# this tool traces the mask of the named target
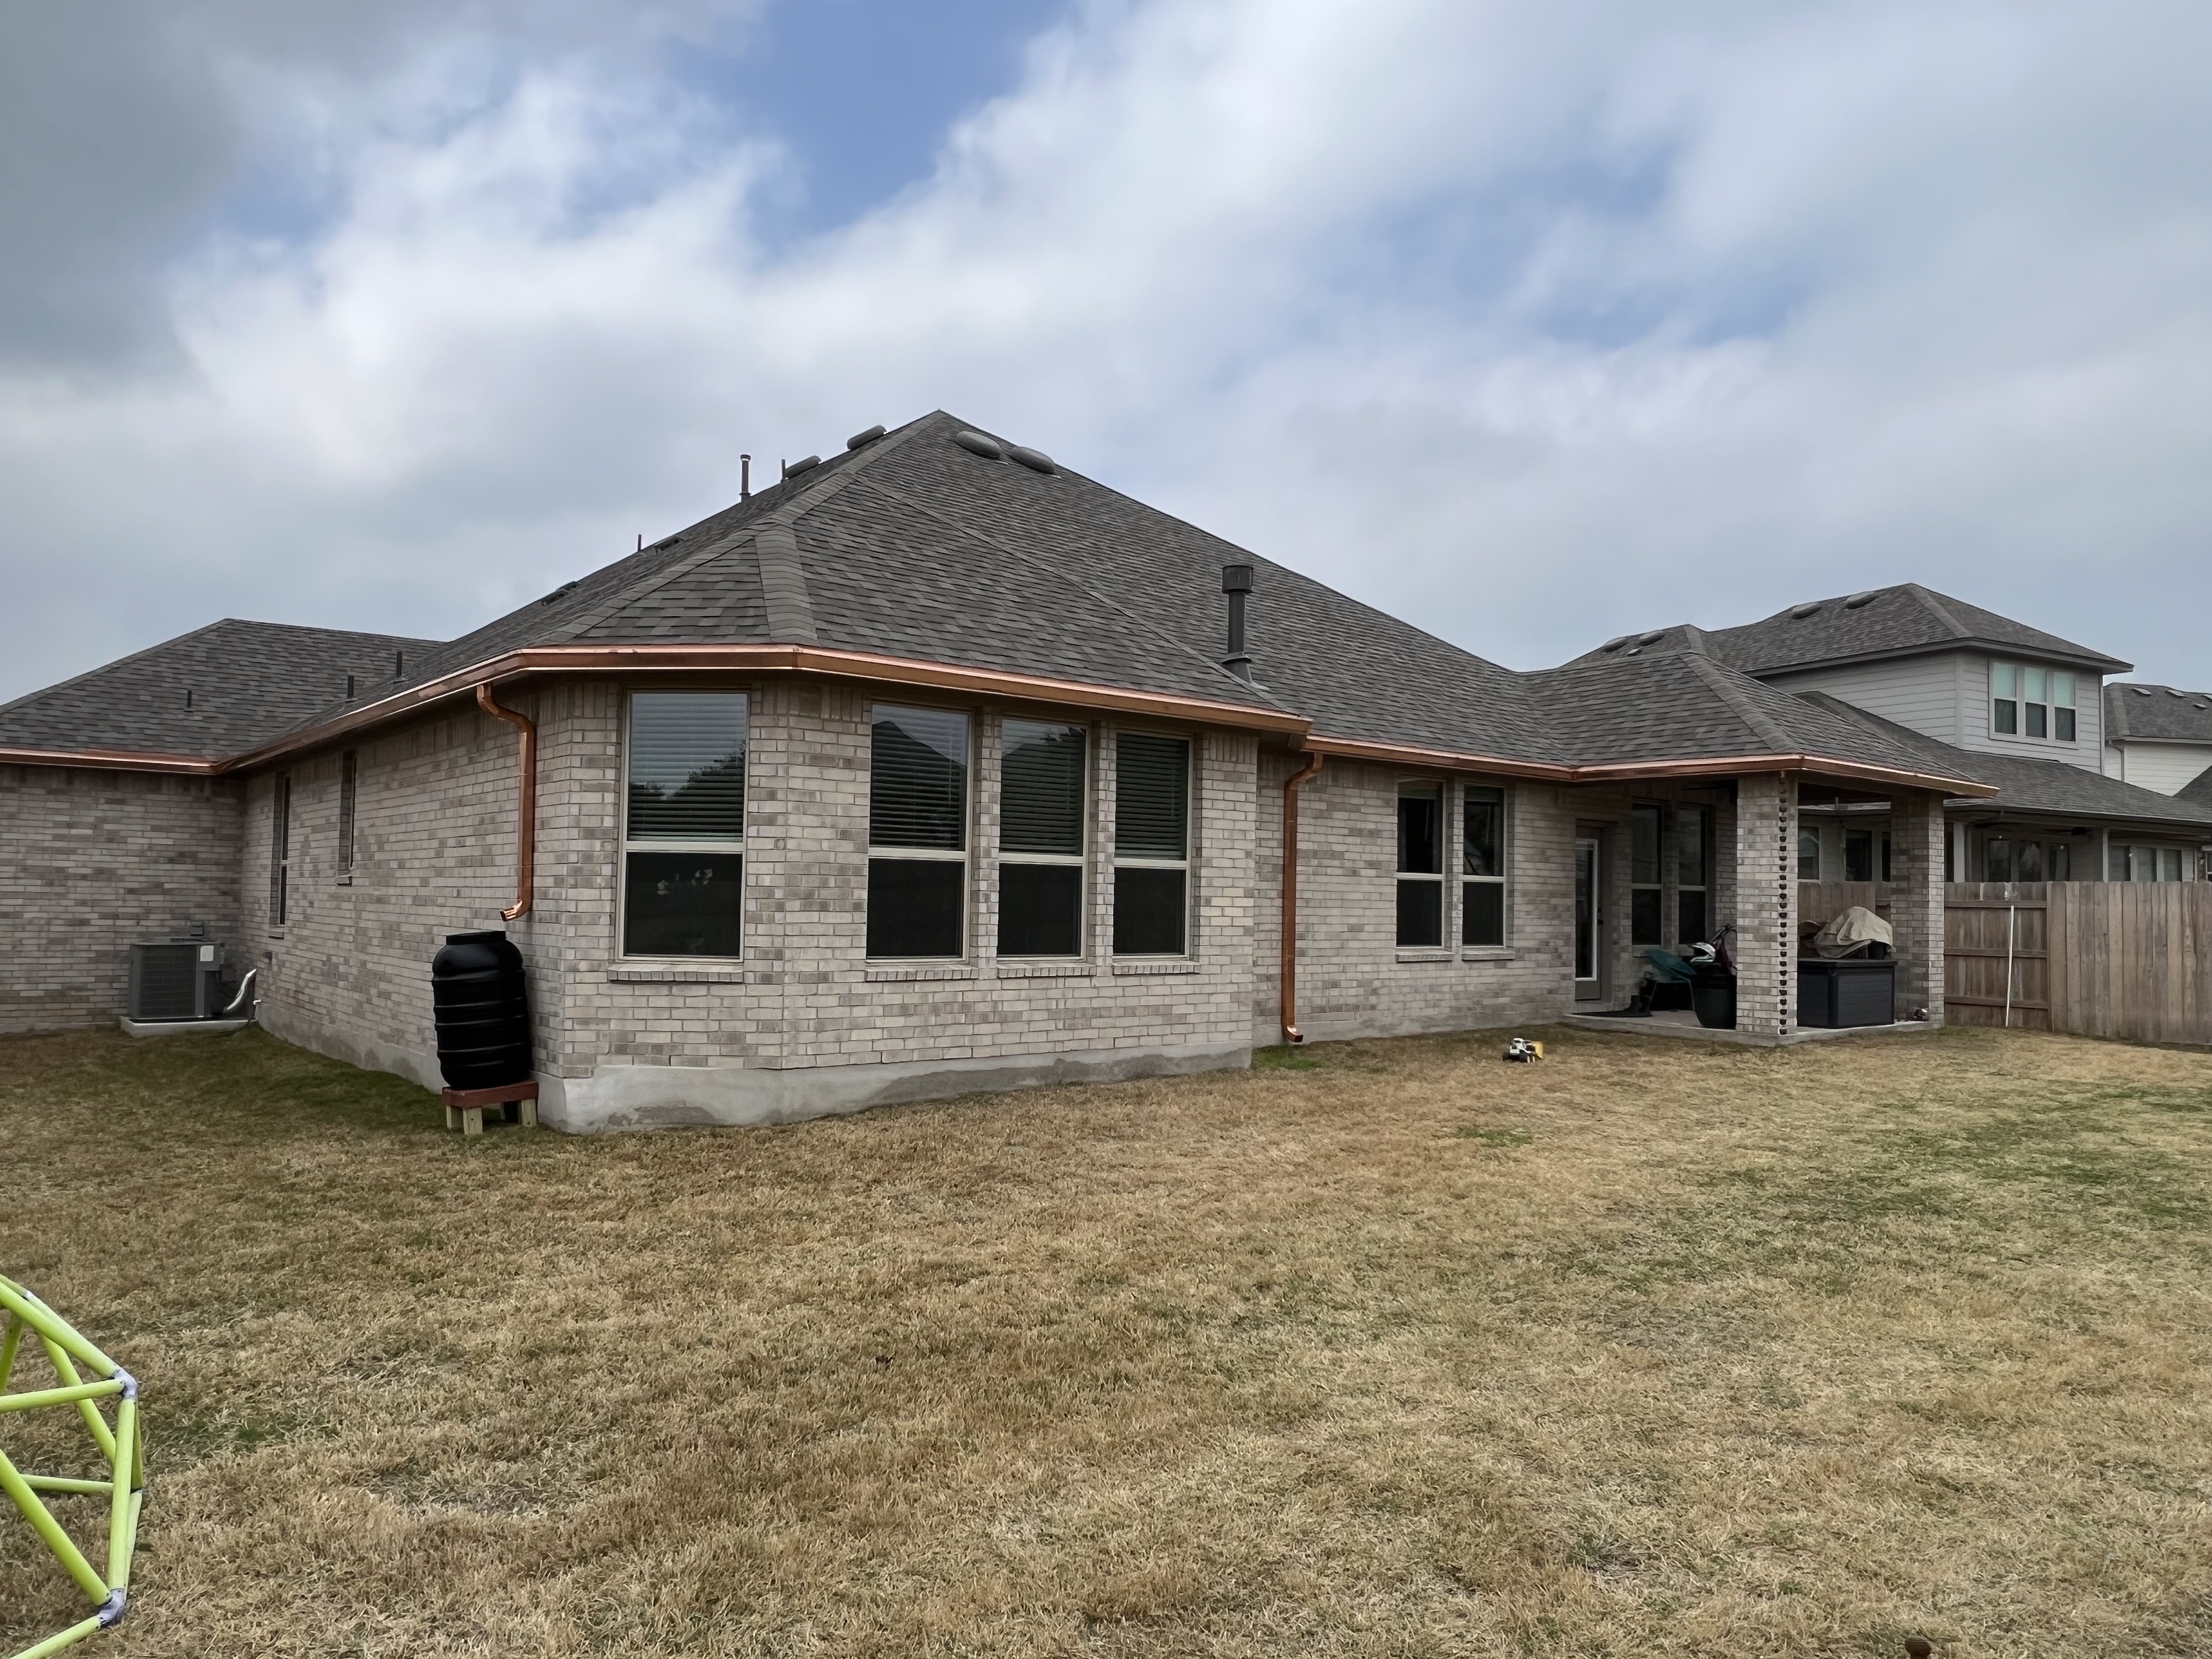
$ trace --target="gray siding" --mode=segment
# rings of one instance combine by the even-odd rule
[[[1839,698],[1877,715],[1947,743],[1960,743],[1962,687],[1958,659],[1966,653],[1953,653],[1762,677],[1779,689],[1795,692],[1820,691]]]
[[[1990,657],[1984,653],[1958,651],[1761,677],[1782,690],[1824,692],[1943,742],[1971,750],[2054,760],[2094,772],[2109,770],[2102,741],[2102,679],[2077,670],[2077,737],[2073,743],[1993,733],[1990,705]]]
[[[2157,742],[2128,739],[2112,745],[2106,752],[2112,759],[2106,771],[2124,781],[2167,795],[2176,794],[2212,767],[2212,744]]]

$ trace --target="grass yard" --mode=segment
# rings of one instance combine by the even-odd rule
[[[1983,1030],[1767,1053],[1553,1031],[1547,1064],[1504,1066],[1494,1036],[1323,1046],[1242,1074],[986,1097],[781,1128],[578,1139],[509,1129],[464,1143],[424,1092],[246,1035],[140,1043],[107,1034],[0,1040],[0,1267],[30,1284],[143,1378],[153,1473],[131,1618],[87,1656],[1877,1655],[1924,1632],[1942,1656],[2212,1655],[2212,1056]],[[76,1594],[0,1505],[0,1653],[81,1616]]]

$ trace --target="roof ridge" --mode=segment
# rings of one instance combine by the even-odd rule
[[[1720,665],[1700,654],[1686,653],[1683,659],[1688,666],[1735,711],[1758,736],[1780,751],[1788,750],[1796,740],[1731,683],[1731,677],[1739,671],[1723,671]]]
[[[1095,601],[1117,613],[1141,632],[1163,642],[1177,653],[1203,663],[1213,673],[1231,681],[1242,693],[1260,696],[1264,705],[1295,714],[1304,713],[1281,702],[1259,684],[1234,675],[1220,664],[1146,621],[1071,572],[1038,555],[1011,544],[950,516],[927,503],[916,501],[880,481],[862,481],[862,485],[908,509],[925,515],[972,540],[1047,572],[1076,587]]]
[[[1951,630],[1954,638],[1963,639],[1977,637],[1974,631],[1963,626],[1943,602],[1942,598],[1917,582],[1904,585],[1938,621]]]

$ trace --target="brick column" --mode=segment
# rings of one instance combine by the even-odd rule
[[[1901,1018],[1924,1006],[1933,1024],[1944,1023],[1944,872],[1946,824],[1941,795],[1899,793],[1893,801],[1892,823],[1892,872],[1895,885],[1891,919],[1897,958],[1897,1012]]]
[[[1795,1021],[1797,902],[1795,856],[1796,833],[1796,782],[1794,775],[1748,775],[1739,781],[1735,840],[1735,915],[1737,930],[1730,946],[1737,968],[1737,1030],[1756,1035],[1778,1037],[1791,1030]]]

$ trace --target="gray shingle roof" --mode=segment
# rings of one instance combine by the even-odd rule
[[[2200,804],[2212,809],[2212,767],[2208,767],[2206,770],[2177,793],[2176,799],[2193,804]]]
[[[1790,607],[1759,622],[1729,629],[1705,630],[1680,625],[1611,641],[1576,661],[1641,650],[1693,649],[1751,673],[1767,673],[1829,662],[1917,653],[1965,644],[2015,649],[2043,658],[2070,662],[2105,673],[2126,672],[2132,665],[1975,605],[1910,583]]]
[[[414,678],[420,659],[442,647],[430,640],[225,618],[0,707],[0,746],[78,751],[100,749],[204,759],[234,754],[273,738],[324,707],[343,704],[347,675],[356,677],[360,702]],[[406,678],[393,678],[396,655]]]
[[[2187,691],[2167,686],[2117,682],[2103,688],[2106,740],[2133,738],[2154,739],[2212,744],[2212,693]]]
[[[1919,757],[1923,769],[1971,778],[1997,786],[2000,793],[1976,804],[1995,811],[2015,811],[2160,825],[2212,835],[2212,802],[2169,797],[2063,762],[1966,750],[1942,743],[1824,693],[1802,693],[1796,697],[1838,718],[1859,723],[1902,750]]]

